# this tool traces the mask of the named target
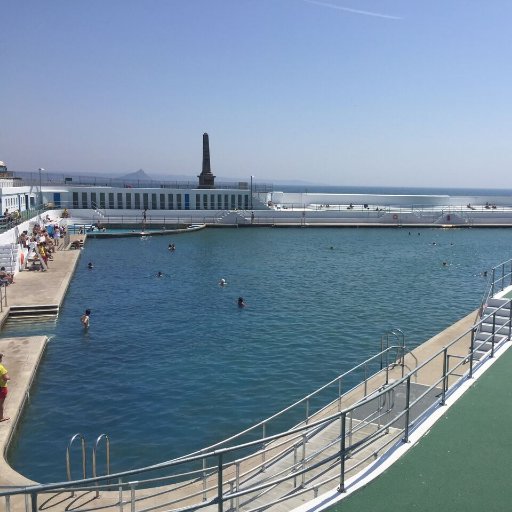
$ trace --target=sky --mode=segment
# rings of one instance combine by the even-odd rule
[[[212,172],[219,177],[268,182],[296,180],[327,185],[429,187],[512,188],[512,0],[4,0],[0,5],[0,157],[11,171],[35,171],[42,166],[47,172],[124,174],[142,169],[150,176],[198,175],[202,169],[202,133],[209,133]]]

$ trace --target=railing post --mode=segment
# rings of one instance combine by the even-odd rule
[[[338,381],[338,412],[341,411],[341,407],[342,389],[342,378],[339,378]],[[512,306],[511,308],[511,314],[512,312]]]
[[[492,338],[491,342],[492,344],[491,349],[491,353],[490,357],[493,358],[494,356],[495,341],[496,323],[496,310],[493,314],[492,333]]]
[[[306,434],[302,434],[302,469],[305,470],[306,468],[306,446],[307,438]],[[301,485],[304,486],[305,482],[305,471],[303,471],[301,477]]]
[[[408,376],[406,383],[406,402],[405,406],[406,410],[405,418],[405,422],[404,437],[403,442],[406,442],[405,443],[409,442],[409,429],[410,407],[410,376]]]
[[[508,338],[510,341],[512,334],[512,300],[510,300],[508,305],[509,309],[509,315],[508,328],[509,326],[508,333]]]
[[[491,292],[491,296],[494,296],[495,294],[495,268],[493,268],[492,271],[492,277]]]
[[[473,366],[474,348],[475,330],[474,326],[471,331],[470,355],[470,366],[468,378],[471,379],[473,376]]]
[[[135,505],[135,497],[136,499],[135,492],[135,485],[136,484],[132,483],[130,485],[130,496],[131,508],[131,512],[136,512]]]
[[[119,499],[120,512],[123,512],[123,490],[122,479],[121,476],[118,480]]]
[[[297,459],[297,446],[298,445],[294,444],[294,459],[293,461],[294,473],[296,473],[298,457]],[[296,488],[297,486],[297,478],[294,474],[293,483],[293,487]]]
[[[202,459],[203,471],[203,501],[206,501],[207,499],[207,483],[206,462],[206,458],[204,458]]]
[[[218,473],[217,477],[218,481],[218,497],[217,495],[218,503],[218,512],[223,512],[223,470],[222,453],[219,453],[218,458]]]
[[[237,493],[238,492],[240,488],[240,463],[238,460],[236,463],[235,483],[236,485],[235,489]],[[240,498],[238,495],[235,500],[235,510],[238,512],[239,508],[239,504]]]
[[[347,413],[343,412],[340,419],[341,423],[340,427],[341,431],[340,438],[340,479],[339,483],[338,492],[343,493],[345,492],[345,465],[346,435],[346,414]]]
[[[264,444],[262,442],[262,471],[265,471],[265,467],[266,453]],[[266,435],[266,423],[264,422],[262,426],[262,439],[265,439]]]
[[[32,492],[31,495],[31,508],[32,512],[38,512],[37,499],[37,494],[36,492]]]
[[[446,393],[448,386],[448,374],[447,376],[448,368],[448,359],[447,348],[445,348],[443,352],[443,381],[442,396],[441,405],[445,405],[445,401]]]
[[[365,362],[364,369],[364,397],[368,396],[367,395],[367,365]]]

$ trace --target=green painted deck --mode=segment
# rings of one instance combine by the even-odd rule
[[[329,509],[330,512],[359,512],[363,511],[382,512],[429,512],[433,511],[468,512],[477,511],[500,512],[512,509],[512,350],[507,350],[473,385],[466,393],[449,408],[443,416],[419,442],[377,479]]]

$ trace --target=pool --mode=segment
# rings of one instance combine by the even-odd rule
[[[345,229],[327,228],[322,230],[261,228],[254,230],[203,230],[189,237],[163,236],[93,240],[86,243],[57,322],[41,324],[7,323],[3,335],[47,334],[52,336],[31,392],[31,398],[7,458],[24,475],[41,482],[65,480],[65,453],[70,437],[79,432],[86,436],[89,451],[97,437],[104,432],[110,436],[112,472],[164,461],[211,444],[273,414],[379,350],[381,335],[391,328],[401,328],[411,349],[479,306],[486,281],[481,272],[508,258],[512,232],[507,229],[423,229],[417,230]],[[84,333],[79,318],[85,308],[92,309],[91,328]],[[249,306],[240,310],[235,303],[241,295]],[[219,278],[226,278],[227,286],[218,286]],[[176,245],[176,251],[167,250],[170,242]],[[90,260],[95,268],[86,268]]]

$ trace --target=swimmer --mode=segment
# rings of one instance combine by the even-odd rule
[[[92,310],[86,309],[84,314],[83,314],[81,318],[81,322],[84,327],[84,329],[88,329],[90,321],[90,317],[91,311]]]
[[[443,261],[442,264],[443,266],[447,266],[449,264],[445,261]]]
[[[175,251],[175,245],[176,244],[172,243],[170,245],[169,243],[168,250],[171,251]]]
[[[87,266],[89,270],[90,269],[93,269],[93,263],[91,262],[89,262]]]
[[[243,298],[244,297],[239,297],[237,301],[237,303],[239,308],[243,308],[246,307],[246,303]]]
[[[219,282],[219,286],[224,287],[227,283],[225,279],[223,278],[221,278]]]
[[[165,275],[160,271],[159,270],[156,276],[157,277],[162,277]]]

